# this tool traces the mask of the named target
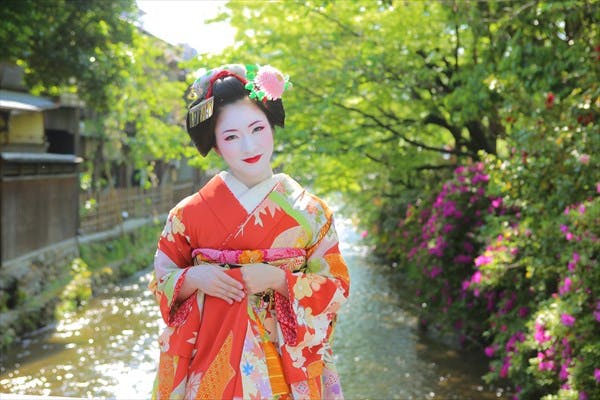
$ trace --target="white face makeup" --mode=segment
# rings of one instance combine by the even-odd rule
[[[273,151],[273,132],[266,115],[248,97],[234,103],[224,106],[219,115],[215,125],[216,151],[228,165],[232,174],[247,187],[251,187],[267,179],[273,175],[270,162]]]

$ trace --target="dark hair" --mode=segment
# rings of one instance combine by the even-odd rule
[[[189,135],[200,153],[205,157],[215,145],[215,129],[216,121],[223,107],[249,96],[249,92],[241,81],[231,75],[215,81],[212,88],[212,94],[214,98],[213,115],[193,128],[190,127],[190,115],[188,110],[186,118],[186,128]],[[283,104],[281,99],[275,100],[268,100],[264,102],[253,99],[251,100],[264,112],[272,128],[276,126],[284,127],[285,115]],[[201,98],[194,101],[189,107],[190,108],[194,106],[205,98]]]

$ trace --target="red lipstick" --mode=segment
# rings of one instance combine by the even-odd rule
[[[242,160],[245,162],[250,163],[252,164],[258,162],[262,156],[263,155],[258,155],[250,158],[244,159]]]

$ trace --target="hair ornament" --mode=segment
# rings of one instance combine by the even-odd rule
[[[281,98],[284,91],[290,87],[289,77],[285,76],[277,69],[269,65],[262,66],[254,65],[246,65],[246,67],[248,82],[245,87],[250,91],[249,97],[253,99],[255,98],[262,102],[265,98],[268,100],[276,100]]]
[[[249,98],[261,101],[274,100],[280,99],[284,91],[290,87],[289,77],[285,76],[277,69],[268,65],[263,66],[255,65],[228,64],[207,71],[194,81],[191,87],[192,97],[196,99],[202,99],[199,103],[193,106],[189,110],[189,125],[191,129],[211,117],[214,110],[214,98],[212,94],[212,88],[215,81],[228,76],[232,76],[241,81],[249,92]]]

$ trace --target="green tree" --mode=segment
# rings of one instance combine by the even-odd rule
[[[181,50],[143,32],[135,27],[138,11],[134,0],[86,1],[20,1],[12,0],[4,3],[0,10],[0,52],[2,60],[20,65],[25,69],[27,83],[33,92],[48,95],[73,92],[86,102],[85,130],[96,138],[97,145],[86,164],[85,173],[90,175],[87,180],[95,190],[104,185],[112,186],[111,168],[113,164],[127,164],[132,169],[143,170],[152,177],[154,159],[168,161],[182,158],[182,154],[190,151],[186,135],[181,126],[185,104],[183,100],[184,87],[178,66]]]
[[[458,17],[464,14],[458,7],[447,7],[445,3],[372,1],[358,2],[332,1],[293,3],[229,2],[231,24],[238,29],[238,45],[224,53],[224,62],[247,60],[276,65],[291,76],[294,88],[287,98],[290,117],[278,160],[290,170],[325,190],[341,190],[357,196],[351,197],[374,213],[387,198],[395,199],[408,189],[421,186],[427,177],[436,177],[435,171],[448,168],[461,158],[477,158],[480,150],[496,153],[498,139],[505,134],[494,104],[498,97],[485,82],[485,57],[478,56],[487,43],[476,40],[468,25]]]
[[[118,85],[121,78],[120,71],[127,68],[130,62],[127,49],[135,29],[132,23],[138,15],[134,0],[94,0],[78,1],[58,0],[52,1],[16,0],[7,0],[0,8],[0,52],[2,60],[18,64],[24,67],[28,86],[41,93],[53,95],[65,90],[66,86],[72,87],[89,106],[102,111],[109,107],[108,93],[111,85]]]

